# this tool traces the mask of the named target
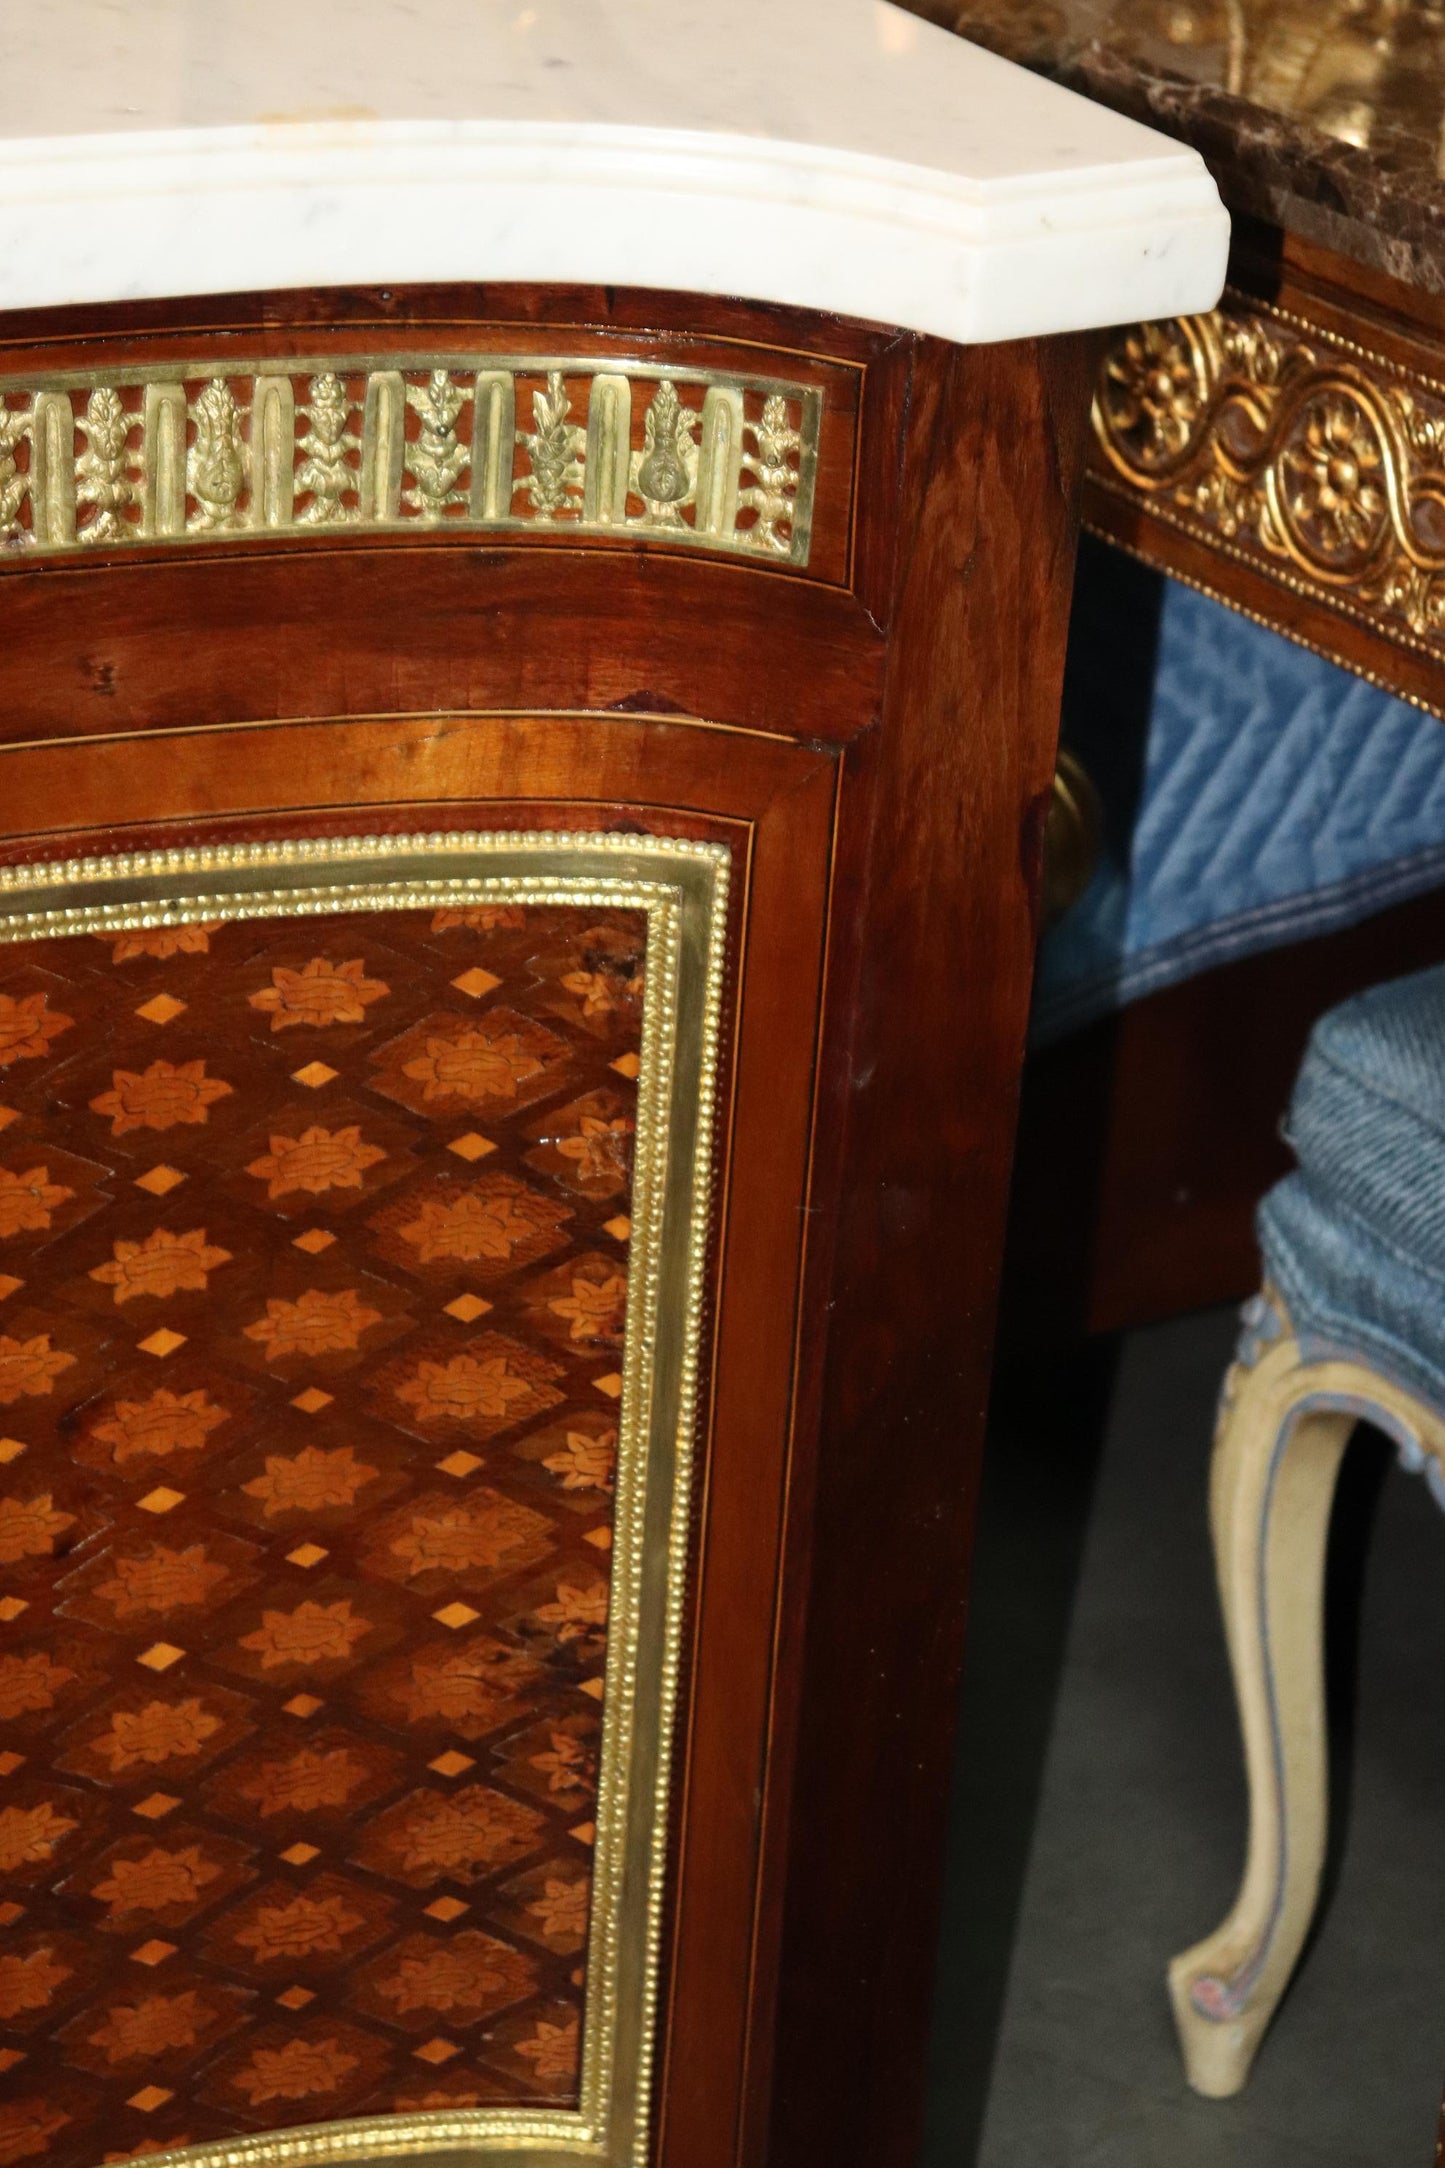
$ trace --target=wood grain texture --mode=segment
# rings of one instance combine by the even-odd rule
[[[911,382],[887,687],[879,732],[849,751],[822,1072],[817,1189],[837,1214],[810,1252],[802,1378],[803,1405],[819,1407],[818,1431],[799,1423],[790,1507],[790,1576],[781,1594],[777,1872],[786,1857],[787,1884],[776,1898],[777,2014],[758,2047],[770,2099],[769,2157],[776,2162],[905,2163],[917,2142],[952,1717],[962,1650],[968,1555],[1039,882],[1041,836],[1053,768],[1083,434],[1082,392],[1092,341],[962,352],[924,343]]]

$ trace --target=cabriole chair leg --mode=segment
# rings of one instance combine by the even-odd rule
[[[1173,1959],[1169,1987],[1189,2082],[1201,2094],[1223,2098],[1242,2088],[1264,2033],[1294,1969],[1316,1906],[1328,1828],[1327,1748],[1323,1650],[1323,1573],[1330,1512],[1343,1453],[1356,1421],[1366,1419],[1392,1436],[1407,1467],[1419,1469],[1445,1458],[1445,1428],[1431,1410],[1366,1366],[1343,1359],[1306,1359],[1282,1309],[1267,1291],[1246,1313],[1250,1330],[1225,1384],[1211,1475],[1211,1519],[1218,1577],[1245,1751],[1249,1796],[1249,1839],[1244,1874],[1235,1904],[1216,1932]]]
[[[1222,2098],[1243,2087],[1259,2043],[1293,1970],[1315,1907],[1327,1833],[1327,1777],[1323,1667],[1323,1568],[1329,1518],[1339,1466],[1356,1417],[1313,1400],[1295,1339],[1280,1339],[1253,1368],[1237,1363],[1226,1383],[1211,1477],[1211,1516],[1217,1570],[1244,1744],[1249,1791],[1249,1837],[1245,1872],[1234,1906],[1216,1932],[1177,1957],[1169,1968],[1169,1987],[1189,2081],[1202,2094]]]

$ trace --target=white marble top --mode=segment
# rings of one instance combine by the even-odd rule
[[[584,281],[736,294],[847,313],[969,342],[1070,329],[1209,307],[1222,281],[1228,222],[1197,154],[875,0],[27,0],[9,0],[0,66],[0,309],[284,286],[460,280]]]

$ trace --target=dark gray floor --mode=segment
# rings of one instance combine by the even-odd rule
[[[1207,2103],[1187,2092],[1176,2056],[1161,1978],[1168,1955],[1216,1925],[1232,1898],[1242,1857],[1244,1792],[1205,1527],[1205,1485],[1215,1393],[1234,1339],[1234,1314],[1213,1313],[1148,1330],[999,1391],[976,1579],[935,2031],[926,2168],[1428,2168],[1445,2061],[1445,1522],[1420,1484],[1394,1470],[1378,1440],[1362,1434],[1347,1460],[1331,1562],[1331,1683],[1337,1756],[1337,1836],[1321,1926],[1243,2096]]]

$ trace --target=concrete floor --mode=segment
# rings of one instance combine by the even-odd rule
[[[1362,1434],[1347,1460],[1331,1562],[1331,1689],[1335,1712],[1337,1830],[1322,1921],[1245,2093],[1232,2103],[1202,2102],[1183,2083],[1161,1982],[1167,1957],[1215,1925],[1231,1901],[1242,1859],[1245,1797],[1205,1526],[1206,1476],[1215,1393],[1234,1340],[1233,1312],[1182,1319],[1000,1387],[977,1570],[939,1981],[925,2168],[1429,2168],[1445,2064],[1445,1522],[1419,1482],[1400,1475],[1377,1440]]]

